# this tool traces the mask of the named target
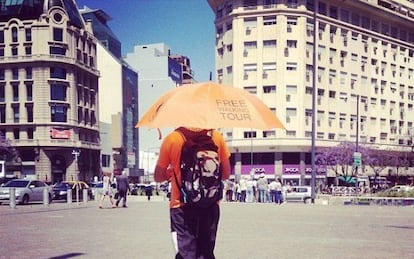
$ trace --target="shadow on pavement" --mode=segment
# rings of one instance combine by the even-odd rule
[[[64,259],[71,258],[84,255],[84,253],[69,253],[67,254],[66,254],[58,256],[47,258],[50,259]]]

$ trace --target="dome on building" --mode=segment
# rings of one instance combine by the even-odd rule
[[[58,6],[65,9],[69,17],[70,23],[79,28],[83,28],[84,24],[83,20],[74,1],[72,0],[7,0],[2,0],[0,3],[0,22],[5,22],[13,18],[17,18],[21,20],[25,20],[36,19],[53,7]]]

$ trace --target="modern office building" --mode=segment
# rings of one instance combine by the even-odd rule
[[[132,53],[127,53],[125,59],[134,69],[138,71],[139,77],[138,97],[139,109],[140,118],[161,95],[177,86],[194,82],[194,74],[191,68],[190,59],[186,56],[172,53],[170,47],[163,43],[155,43],[144,45],[135,45]],[[139,129],[139,148],[140,154],[139,163],[139,167],[144,170],[145,175],[144,180],[149,182],[152,178],[153,170],[156,162],[161,141],[159,132],[155,129],[149,129],[144,127]],[[161,138],[170,132],[173,128],[160,129]]]
[[[286,130],[259,131],[254,129],[224,129],[224,134],[232,150],[235,176],[257,171],[265,171],[269,177],[281,177],[285,181],[291,181],[296,184],[309,184],[311,176],[311,150],[313,102],[313,78],[315,78],[315,144],[316,148],[337,146],[341,141],[357,142],[369,148],[411,152],[414,115],[414,1],[402,0],[361,0],[345,1],[323,0],[207,0],[215,15],[216,37],[216,80],[221,83],[243,88],[256,95],[266,103],[285,124]],[[317,173],[317,181],[326,184],[326,179],[336,176],[329,171]],[[405,168],[402,175],[413,175],[412,168]],[[358,172],[362,175],[373,173],[366,167]],[[391,169],[383,172],[388,175],[393,173]],[[313,19],[315,8],[317,20]]]
[[[96,62],[97,50],[96,41],[89,24],[84,22],[73,0],[59,0],[53,1],[41,0],[0,1],[0,134],[14,152],[13,160],[9,160],[2,149],[9,173],[22,177],[31,177],[50,182],[65,180],[88,180],[99,171],[100,151],[98,114],[99,106],[98,70]]]
[[[86,6],[79,10],[84,20],[91,23],[94,36],[98,39],[97,50],[97,67],[100,72],[99,85],[99,99],[101,103],[99,121],[100,126],[101,154],[101,166],[103,171],[113,172],[119,175],[124,169],[131,178],[138,177],[139,162],[138,141],[138,130],[134,127],[138,119],[138,74],[123,59],[121,53],[121,43],[116,36],[107,23],[112,19],[106,12],[100,9],[91,9]]]

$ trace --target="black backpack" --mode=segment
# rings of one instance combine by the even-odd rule
[[[203,130],[198,132],[194,132],[182,127],[175,130],[182,134],[185,141],[182,150],[180,160],[181,176],[182,180],[180,185],[174,173],[175,179],[181,191],[181,201],[187,204],[200,207],[208,207],[214,204],[222,198],[223,187],[218,152],[218,148],[212,140],[212,130]]]

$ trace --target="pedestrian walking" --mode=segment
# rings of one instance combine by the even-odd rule
[[[281,181],[278,177],[276,180],[276,204],[277,204],[281,205],[283,202],[283,198],[282,196],[283,186]]]
[[[126,208],[127,207],[126,202],[127,204],[127,194],[129,190],[129,185],[128,178],[125,171],[123,171],[122,174],[116,177],[117,187],[118,195],[116,203],[117,208],[119,204],[122,199],[122,207]]]
[[[275,203],[277,199],[276,198],[276,189],[277,185],[276,180],[272,180],[270,184],[269,185],[270,199],[273,204],[274,201]]]
[[[170,205],[170,213],[171,229],[174,245],[177,253],[175,258],[179,259],[182,258],[189,259],[202,258],[211,259],[215,258],[214,253],[215,244],[220,212],[218,202],[222,195],[222,187],[215,191],[213,197],[220,196],[208,206],[206,199],[210,201],[208,198],[202,199],[205,203],[201,203],[205,206],[198,205],[188,192],[186,185],[183,185],[183,180],[187,181],[186,177],[188,172],[187,168],[180,169],[184,160],[193,159],[189,157],[187,152],[190,147],[202,147],[206,149],[201,152],[196,152],[197,154],[201,153],[205,155],[202,168],[197,167],[197,170],[203,171],[208,168],[210,173],[214,175],[218,172],[221,177],[218,184],[221,186],[221,180],[225,180],[229,178],[230,172],[230,161],[229,163],[230,152],[222,136],[218,131],[212,130],[205,130],[193,128],[180,128],[167,135],[162,144],[154,175],[155,181],[160,182],[170,180],[172,185],[172,189]],[[201,182],[206,175],[201,174],[202,176],[198,178]]]
[[[115,208],[115,204],[113,198],[113,194],[111,185],[112,183],[111,177],[112,179],[112,174],[108,172],[104,172],[103,181],[102,197],[101,198],[99,204],[99,208],[103,208],[103,203],[106,197],[108,196],[109,199],[111,204],[112,208]]]
[[[257,181],[258,195],[258,202],[263,203],[267,202],[266,197],[267,199],[268,186],[268,182],[266,178],[264,173],[261,173],[259,180]]]

